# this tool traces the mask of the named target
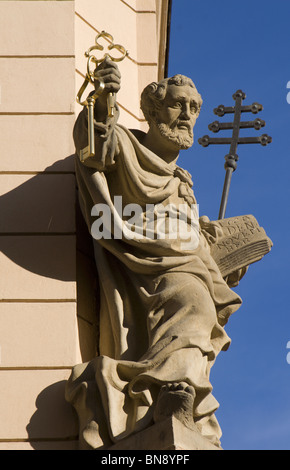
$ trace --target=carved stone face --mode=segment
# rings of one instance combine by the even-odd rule
[[[167,92],[161,108],[156,112],[156,124],[162,136],[168,139],[181,149],[189,148],[193,143],[193,128],[199,113],[198,98],[195,89],[188,85],[168,85]]]

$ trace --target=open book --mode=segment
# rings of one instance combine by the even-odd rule
[[[205,223],[203,232],[210,243],[211,254],[219,268],[223,277],[225,277],[232,273],[249,265],[259,260],[270,251],[273,244],[262,227],[261,228],[253,215],[244,215]],[[210,226],[212,224],[211,230],[207,231],[206,225]]]

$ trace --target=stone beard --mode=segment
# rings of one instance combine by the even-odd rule
[[[183,125],[188,127],[187,131],[181,133],[180,129],[178,129],[177,125],[173,128],[169,127],[167,124],[163,123],[157,121],[156,124],[161,136],[168,140],[177,146],[180,150],[185,150],[189,148],[193,145],[194,139],[193,132],[186,121]]]

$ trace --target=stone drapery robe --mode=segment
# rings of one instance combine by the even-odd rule
[[[214,414],[218,404],[211,392],[212,387],[209,381],[210,370],[218,353],[228,348],[230,340],[224,329],[227,319],[241,305],[241,299],[226,284],[210,254],[208,242],[200,229],[198,246],[192,250],[182,250],[178,241],[165,239],[115,239],[113,233],[111,238],[94,240],[95,257],[100,281],[100,332],[99,355],[88,363],[75,365],[66,388],[66,398],[77,410],[80,423],[80,438],[83,448],[98,448],[107,447],[121,439],[152,424],[153,411],[161,385],[171,382],[186,382],[194,387],[196,395],[192,412],[196,424],[202,434],[217,443],[221,433]],[[114,212],[113,199],[115,195],[122,195],[123,204],[135,203],[143,207],[147,204],[195,203],[189,174],[175,165],[168,164],[142,145],[142,132],[129,130],[117,124],[117,118],[108,118],[105,124],[95,122],[97,145],[96,157],[88,158],[83,164],[76,158],[76,170],[80,204],[89,229],[92,225],[91,209],[95,204],[106,203]],[[86,114],[84,110],[76,122],[74,135],[77,152],[87,145]]]

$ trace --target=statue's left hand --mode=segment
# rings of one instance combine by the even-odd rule
[[[229,287],[236,287],[239,283],[240,281],[246,273],[248,269],[248,266],[245,267],[234,272],[229,275],[225,278],[225,280]]]

